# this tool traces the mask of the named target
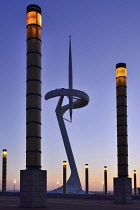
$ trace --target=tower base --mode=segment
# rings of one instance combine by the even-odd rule
[[[114,203],[121,204],[128,204],[132,203],[132,187],[131,178],[125,177],[117,177],[119,178],[114,178]]]
[[[70,177],[66,183],[66,193],[74,194],[78,194],[83,193],[83,191],[81,185],[81,184],[78,173],[73,174],[75,173],[71,174]],[[63,193],[63,186],[60,187],[55,189],[49,192],[50,193]]]
[[[28,169],[26,170],[21,170],[20,173],[20,207],[28,208],[39,207],[46,207],[47,196],[46,187],[46,177],[47,173],[45,170],[33,169]]]

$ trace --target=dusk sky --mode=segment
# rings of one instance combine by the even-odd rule
[[[47,185],[48,191],[57,187],[57,181],[62,185],[62,162],[67,159],[61,135],[55,113],[58,98],[52,99],[45,101],[44,97],[47,92],[59,88],[68,88],[68,50],[69,34],[72,38],[73,76],[73,88],[84,91],[90,96],[90,102],[86,107],[73,111],[73,123],[65,122],[82,184],[83,190],[85,186],[84,180],[84,165],[89,163],[90,190],[102,190],[103,172],[103,166],[108,166],[108,190],[113,190],[113,177],[117,177],[117,141],[116,118],[116,87],[115,68],[117,63],[122,62],[126,62],[128,73],[127,85],[128,107],[128,137],[129,159],[129,176],[133,178],[133,170],[137,170],[137,186],[140,187],[140,110],[140,18],[140,0],[32,0],[1,0],[0,25],[1,30],[0,37],[0,99],[0,150],[8,149],[8,162],[7,189],[12,191],[15,179],[17,180],[16,189],[19,189],[19,180],[20,170],[25,169],[26,146],[26,55],[26,7],[30,4],[37,4],[42,8],[43,24],[42,47],[42,169],[47,170]],[[0,189],[1,191],[2,167],[2,156],[0,162]],[[68,178],[70,174],[69,166],[68,168]],[[64,118],[69,118],[68,113]]]

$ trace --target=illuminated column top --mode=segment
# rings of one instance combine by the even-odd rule
[[[107,171],[107,166],[104,166],[104,171]]]
[[[2,157],[5,158],[7,158],[7,150],[5,149],[3,149],[2,153]]]
[[[136,174],[136,170],[135,171],[134,169],[133,174]]]
[[[40,25],[38,26],[42,27],[42,23],[41,8],[37,5],[32,4],[28,6],[27,9],[27,17],[26,21],[27,19],[26,25],[33,24]]]
[[[116,78],[121,77],[127,77],[127,73],[126,64],[124,63],[120,63],[116,64]]]
[[[63,161],[63,166],[66,166],[67,164],[67,162],[65,161]]]
[[[85,169],[88,169],[89,168],[88,164],[85,164]]]

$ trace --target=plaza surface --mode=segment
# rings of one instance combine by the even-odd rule
[[[140,200],[133,200],[133,203],[131,204],[114,204],[112,200],[100,200],[84,199],[60,198],[48,198],[47,201],[47,208],[40,208],[38,209],[56,210],[78,210],[76,209],[85,210],[127,210],[140,209]],[[19,204],[20,206],[20,197],[18,196],[0,196],[0,210],[9,210],[20,209]],[[26,210],[30,209],[31,210],[31,208],[30,208],[26,208]],[[36,209],[38,208],[32,208],[32,209]]]

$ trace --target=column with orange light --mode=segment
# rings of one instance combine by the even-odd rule
[[[89,165],[87,164],[85,164],[85,193],[88,194],[89,192]]]
[[[20,177],[20,206],[28,208],[46,207],[46,171],[41,169],[41,96],[41,87],[42,83],[41,78],[41,70],[42,72],[41,63],[41,56],[42,58],[41,50],[41,46],[42,40],[41,42],[42,32],[42,21],[41,8],[37,5],[32,4],[27,6],[26,21],[26,45],[27,49],[26,54],[26,170],[21,170]]]
[[[114,178],[114,199],[115,203],[131,203],[132,201],[132,187],[131,178],[128,177],[128,144],[127,123],[127,73],[126,64],[124,63],[118,63],[116,66],[116,94],[117,122],[117,141],[118,171],[118,178]]]
[[[2,192],[6,192],[6,185],[7,171],[7,150],[5,149],[3,149],[2,154]]]
[[[42,85],[41,76],[41,56],[42,58],[41,50],[41,46],[42,40],[41,42],[42,30],[42,20],[41,9],[39,6],[35,5],[29,5],[27,8],[26,25],[27,23],[26,30],[27,39],[26,40],[27,50],[26,57],[27,55],[26,77],[26,168],[41,168],[41,83]]]
[[[104,166],[104,193],[107,194],[107,166]]]
[[[127,83],[127,73],[126,64],[120,64],[120,63],[116,65],[116,81],[117,107],[117,137],[118,155],[118,176],[121,177],[128,177],[128,152],[127,127]]]
[[[66,177],[67,171],[66,173],[67,166],[67,162],[65,161],[63,161],[63,193],[66,193]]]
[[[136,177],[136,170],[133,171],[134,177],[134,194],[136,195],[137,194],[137,190]]]

